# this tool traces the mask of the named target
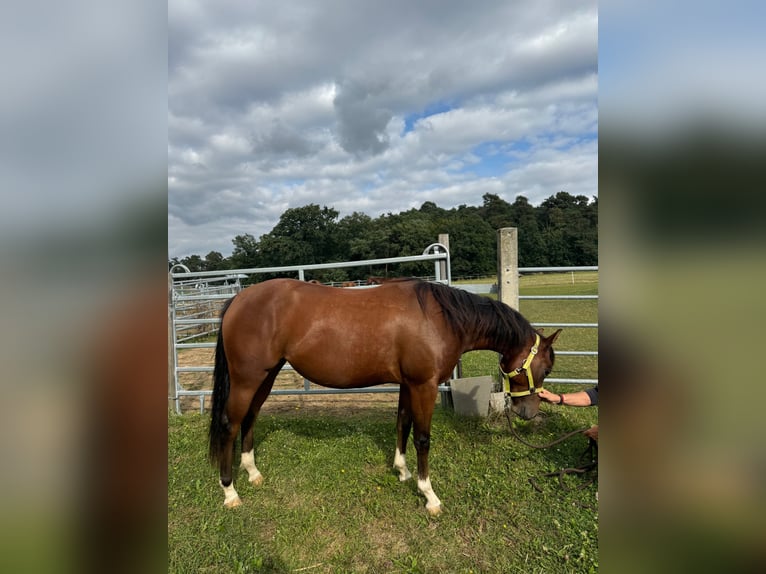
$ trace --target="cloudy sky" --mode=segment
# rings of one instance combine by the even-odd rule
[[[597,85],[598,17],[596,1],[540,0],[465,2],[437,0],[423,1],[260,0],[256,1],[170,0],[168,62],[168,235],[170,257],[219,251],[229,256],[234,235],[249,233],[257,238],[272,229],[285,209],[313,203],[334,207],[344,216],[358,210],[372,216],[418,207],[427,200],[447,209],[461,204],[480,205],[484,193],[494,193],[511,202],[519,193],[535,204],[561,190],[590,197],[597,194]]]

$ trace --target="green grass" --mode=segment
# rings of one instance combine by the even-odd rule
[[[598,514],[580,505],[597,506],[595,484],[580,490],[562,490],[555,478],[538,478],[543,494],[530,487],[529,478],[576,464],[587,443],[581,435],[549,450],[532,450],[511,437],[504,418],[492,421],[461,418],[437,406],[432,428],[431,479],[445,510],[441,516],[430,519],[413,480],[401,484],[391,468],[395,443],[395,408],[372,408],[362,415],[339,418],[284,414],[262,417],[256,426],[256,461],[266,480],[261,488],[251,487],[243,470],[234,479],[244,505],[229,511],[222,506],[223,493],[217,482],[217,471],[206,462],[207,417],[196,415],[169,416],[168,569],[172,572],[293,572],[328,573],[525,572],[593,572],[598,570]],[[597,422],[597,409],[561,409],[546,405],[543,409],[550,414],[540,422],[514,423],[532,442],[542,443],[570,430]],[[415,458],[411,442],[407,462],[414,472]],[[581,477],[570,477],[567,485],[581,485]]]
[[[562,490],[556,478],[537,478],[542,494],[530,487],[529,478],[577,465],[587,442],[580,435],[548,450],[532,450],[511,437],[504,418],[486,421],[462,418],[437,406],[433,421],[430,464],[433,487],[443,503],[443,515],[431,519],[413,480],[401,484],[391,468],[395,443],[395,407],[370,407],[364,413],[341,418],[295,413],[263,416],[256,425],[256,461],[266,480],[258,490],[249,485],[245,471],[238,470],[234,480],[244,505],[232,510],[225,509],[216,471],[206,459],[207,415],[169,415],[168,444],[168,571],[193,572],[419,573],[444,572],[505,573],[598,572],[598,513],[583,506],[598,507],[595,484],[580,490]],[[540,422],[513,422],[517,429],[533,443],[544,443],[568,431],[598,423],[598,408],[579,409],[542,405],[545,415]],[[533,322],[598,322],[596,301],[521,301],[521,312]],[[570,274],[524,276],[521,280],[521,294],[598,294],[598,273],[576,273],[573,287]],[[597,377],[596,359],[557,357],[555,377]],[[557,342],[556,349],[598,350],[596,329],[566,329]],[[497,373],[497,354],[484,351],[463,355],[464,377]],[[548,385],[554,391],[579,391],[580,385]],[[411,471],[417,467],[411,440],[407,458]],[[564,483],[573,488],[583,483],[580,477],[571,476]]]

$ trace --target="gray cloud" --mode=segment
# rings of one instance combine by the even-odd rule
[[[581,135],[593,142],[597,129],[597,8],[594,0],[575,4],[564,0],[512,2],[500,0],[483,3],[481,10],[466,2],[343,2],[339,0],[223,4],[209,0],[170,0],[169,8],[168,75],[168,151],[169,255],[231,251],[231,238],[244,232],[259,236],[273,228],[284,209],[312,202],[335,207],[343,214],[361,210],[373,216],[433,201],[447,208],[463,203],[478,205],[484,192],[496,193],[510,200],[520,192],[536,202],[562,189],[589,195],[597,194],[597,145],[573,145]],[[495,151],[490,160],[482,154],[490,147]]]
[[[315,151],[316,146],[308,139],[302,135],[298,130],[287,125],[275,118],[268,130],[263,133],[255,135],[253,143],[253,153],[258,154],[262,153],[273,156],[304,157]]]
[[[347,80],[339,84],[334,103],[338,118],[338,135],[341,146],[349,153],[358,154],[366,153],[379,154],[388,148],[389,142],[386,129],[393,116],[391,111],[380,105],[375,88],[352,80]]]

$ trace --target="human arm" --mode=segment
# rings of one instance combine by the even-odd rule
[[[595,396],[595,403],[593,400],[593,392],[581,391],[571,393],[555,394],[543,388],[538,394],[543,401],[555,404],[561,404],[569,406],[574,406],[583,407],[597,404],[597,393]]]

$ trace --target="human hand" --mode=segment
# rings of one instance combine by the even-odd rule
[[[538,396],[544,401],[550,403],[558,403],[560,399],[560,396],[549,391],[545,389],[539,390]]]

